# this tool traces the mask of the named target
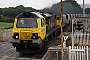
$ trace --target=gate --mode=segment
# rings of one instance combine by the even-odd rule
[[[89,48],[90,44],[90,34],[85,32],[84,33],[80,32],[75,32],[74,35],[74,40],[73,38],[74,42],[75,47],[74,45],[74,47],[69,46],[69,60],[90,60],[90,58],[88,57],[90,53],[89,49],[90,50]]]
[[[89,56],[88,51],[88,46],[77,46],[73,47],[69,46],[69,60],[90,60],[90,58],[87,56]]]

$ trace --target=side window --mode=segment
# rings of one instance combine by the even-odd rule
[[[44,19],[41,19],[41,26],[44,26]]]
[[[68,15],[66,15],[66,19],[68,19]]]

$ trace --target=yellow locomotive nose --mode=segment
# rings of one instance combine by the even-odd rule
[[[20,31],[20,40],[30,40],[32,36],[32,32],[30,31]]]

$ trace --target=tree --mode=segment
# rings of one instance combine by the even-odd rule
[[[81,6],[75,1],[73,0],[67,0],[62,2],[63,4],[62,3],[63,7],[63,13],[68,14],[66,13],[73,14],[81,14],[82,12]],[[55,13],[60,13],[60,2],[58,3],[51,6],[53,7],[49,8],[45,8],[40,11],[44,12],[48,12]]]
[[[71,4],[66,2],[64,3],[63,4],[63,13],[68,14],[74,13],[73,12],[73,8]]]
[[[37,11],[39,11],[31,7],[25,7],[22,5],[18,5],[20,6],[6,8],[0,8],[0,21],[5,22],[13,22],[15,17],[16,16],[20,13],[24,12]]]

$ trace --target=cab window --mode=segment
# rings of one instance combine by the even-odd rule
[[[35,18],[18,18],[17,23],[17,28],[36,28],[37,26],[37,19]]]
[[[46,24],[44,24],[44,19],[41,19],[41,25],[42,27]]]

